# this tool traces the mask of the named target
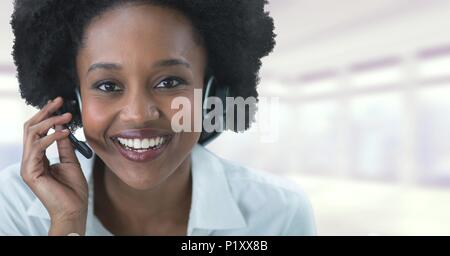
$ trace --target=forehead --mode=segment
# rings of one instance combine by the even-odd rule
[[[180,57],[194,62],[199,58],[204,57],[203,47],[199,44],[193,27],[190,21],[180,12],[170,8],[144,4],[137,5],[125,5],[117,7],[102,14],[94,19],[85,30],[83,41],[83,45],[79,53],[86,61],[121,61],[132,58],[137,59],[162,59],[170,57]]]

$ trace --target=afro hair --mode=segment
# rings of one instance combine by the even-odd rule
[[[82,126],[81,118],[78,108],[74,105],[68,104],[76,99],[74,92],[79,83],[76,71],[76,55],[82,43],[84,29],[88,26],[92,19],[111,8],[124,4],[138,2],[171,7],[180,11],[190,19],[195,28],[199,32],[208,54],[208,68],[216,78],[216,82],[220,85],[229,85],[231,97],[257,97],[257,87],[262,57],[266,56],[273,50],[275,43],[274,25],[273,20],[265,10],[266,0],[76,0],[15,0],[14,8],[11,23],[15,38],[13,50],[13,57],[16,66],[21,95],[29,105],[40,108],[49,100],[61,95],[66,100],[65,109],[73,114],[73,120],[67,125],[72,131]],[[247,115],[245,128],[249,127],[254,117]]]

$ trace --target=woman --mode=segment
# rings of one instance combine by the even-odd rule
[[[194,131],[174,132],[172,122],[178,110],[171,107],[176,98],[183,97],[195,106],[195,90],[203,89],[209,78],[214,77],[217,91],[227,86],[231,97],[255,97],[261,58],[269,53],[274,47],[273,21],[264,10],[265,0],[233,1],[143,0],[137,1],[107,0],[64,1],[60,0],[35,1],[21,0],[15,2],[12,26],[16,38],[13,55],[17,66],[21,93],[28,103],[42,109],[24,124],[23,161],[0,172],[0,233],[10,235],[238,235],[309,235],[315,232],[311,208],[305,195],[289,182],[243,168],[219,158],[198,143],[210,134]],[[95,153],[93,161],[75,153],[68,136],[70,131],[83,127],[86,140]],[[59,158],[57,162],[47,159],[45,151],[53,142],[57,143]],[[245,128],[249,127],[252,117],[247,110]],[[71,102],[76,99],[75,91],[80,93],[79,107]],[[62,115],[53,115],[64,106],[68,112]],[[57,132],[47,134],[53,126]]]

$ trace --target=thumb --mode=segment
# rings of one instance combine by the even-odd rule
[[[72,163],[79,164],[78,160],[75,153],[74,148],[69,138],[70,134],[69,136],[63,138],[59,140],[57,140],[57,147],[60,160],[60,163]],[[57,131],[65,129],[65,127],[61,125],[57,125],[56,124],[55,129]]]

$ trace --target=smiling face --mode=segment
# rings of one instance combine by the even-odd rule
[[[78,53],[76,61],[82,101],[82,117],[84,133],[89,144],[110,170],[124,183],[136,189],[149,189],[161,183],[189,160],[191,150],[198,141],[200,133],[190,132],[174,133],[171,128],[171,119],[178,110],[171,108],[172,100],[177,97],[186,97],[194,107],[194,89],[203,89],[206,61],[206,51],[200,43],[191,23],[181,12],[168,8],[141,4],[139,5],[125,5],[109,10],[93,20],[85,30],[83,45]],[[191,109],[192,117],[195,110]]]

